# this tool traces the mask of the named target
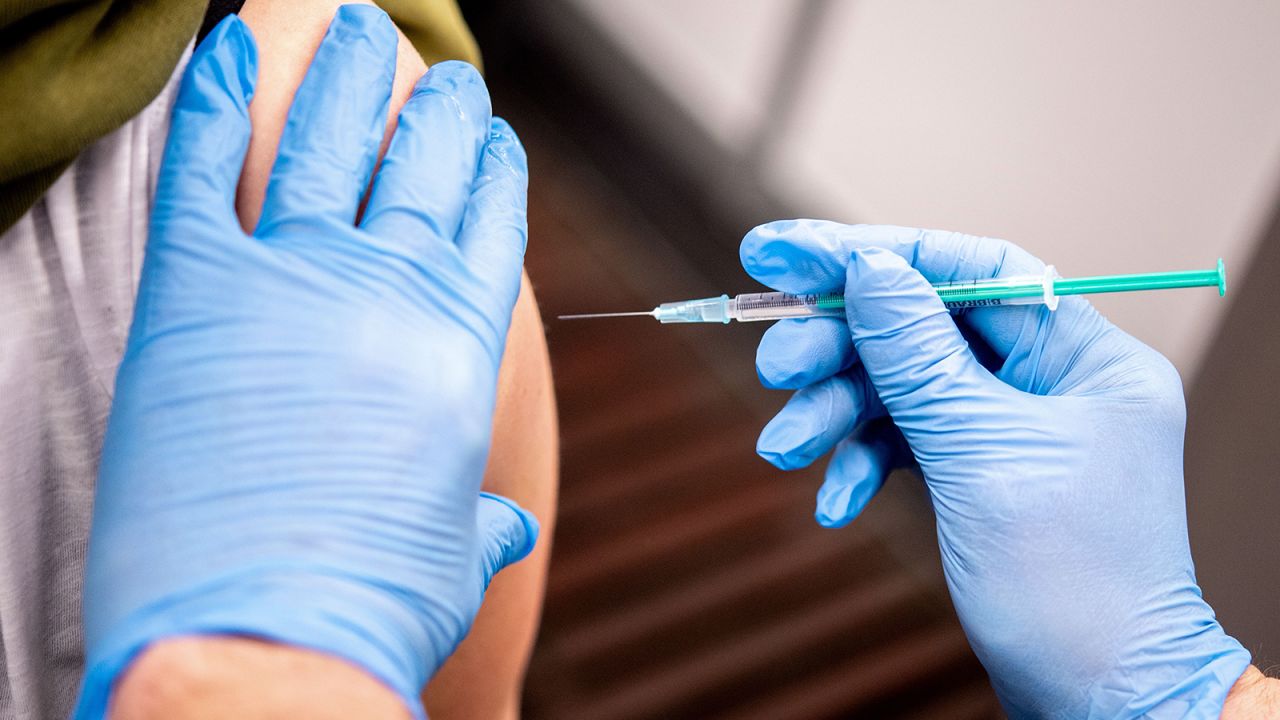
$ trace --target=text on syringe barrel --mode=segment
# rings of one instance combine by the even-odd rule
[[[739,321],[759,321],[789,318],[824,316],[844,316],[844,296],[838,293],[792,294],[777,292],[764,293],[745,293],[734,297],[736,316]],[[945,306],[950,309],[958,309],[1039,303],[1043,301],[1041,284],[1037,282],[1029,282],[1000,289],[1004,297],[973,297],[973,285],[966,283],[956,286],[936,288]],[[985,289],[984,295],[993,293],[990,289]]]

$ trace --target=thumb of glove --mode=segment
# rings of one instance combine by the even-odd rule
[[[877,248],[853,249],[847,271],[845,292],[848,323],[856,351],[884,406],[918,453],[922,449],[915,446],[922,433],[935,433],[953,417],[962,418],[973,401],[990,393],[992,384],[1000,384],[978,361],[948,311],[925,278],[896,253]]]
[[[539,524],[535,516],[508,498],[481,491],[476,513],[477,532],[480,538],[481,558],[483,573],[483,587],[487,589],[493,577],[504,568],[523,559],[534,549],[539,533]]]

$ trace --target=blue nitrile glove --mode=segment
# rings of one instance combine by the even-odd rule
[[[251,131],[247,107],[257,74],[255,45],[244,23],[230,16],[196,50],[176,99],[132,329],[118,377],[99,478],[84,600],[88,669],[76,717],[101,717],[112,682],[146,644],[168,636],[217,633],[254,636],[332,654],[362,667],[388,685],[420,716],[419,690],[467,632],[492,574],[527,554],[537,538],[537,521],[512,503],[479,492],[488,449],[498,370],[520,281],[524,246],[527,173],[524,152],[508,124],[491,118],[487,90],[474,68],[455,62],[433,65],[405,105],[360,223],[354,223],[384,132],[397,46],[396,30],[382,10],[347,5],[339,10],[290,108],[259,226],[251,236],[242,232],[232,203]]]
[[[761,435],[758,452],[782,469],[802,467],[835,448],[818,501],[817,519],[826,526],[842,526],[862,510],[892,468],[918,462],[932,500],[946,580],[963,626],[1007,710],[1014,716],[1067,718],[1176,717],[1217,718],[1230,687],[1248,666],[1249,654],[1219,626],[1196,585],[1187,538],[1182,473],[1185,410],[1180,379],[1168,360],[1109,323],[1082,297],[1063,298],[1056,313],[1037,305],[948,312],[928,283],[1042,273],[1042,262],[1004,241],[933,231],[800,220],[770,223],[748,233],[741,246],[742,264],[754,278],[781,291],[803,293],[845,290],[848,318],[781,321],[768,331],[759,348],[758,371],[767,386],[800,389]]]

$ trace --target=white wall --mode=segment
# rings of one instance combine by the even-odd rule
[[[787,34],[800,0],[571,0],[579,9],[668,91],[672,97],[703,122],[710,135],[729,149],[741,146],[764,120],[765,102],[760,92],[783,58]]]
[[[1234,280],[1240,280],[1280,182],[1280,2],[1248,0],[1188,1],[834,0],[817,36],[814,58],[791,107],[770,109],[767,104],[801,0],[567,0],[604,31],[730,152],[745,149],[765,122],[775,126],[761,169],[763,183],[799,213],[845,220],[939,227],[1004,237],[1024,245],[1069,275],[1208,267],[1223,255]],[[1167,354],[1190,377],[1227,304],[1208,290],[1103,298],[1096,301],[1113,320]]]

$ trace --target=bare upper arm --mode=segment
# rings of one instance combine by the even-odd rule
[[[160,639],[145,649],[116,684],[108,714],[110,720],[221,720],[227,718],[246,720],[286,717],[305,717],[315,720],[335,720],[358,717],[370,720],[407,720],[410,716],[401,698],[380,682],[344,660],[324,654],[246,637],[228,636],[189,636]]]
[[[499,718],[517,716],[520,687],[539,618],[555,509],[558,469],[557,427],[549,361],[535,299],[526,276],[518,301],[500,374],[491,454],[483,485],[486,490],[510,497],[538,516],[544,534],[532,556],[498,576],[491,587],[471,633],[431,684],[425,698],[431,717]],[[259,78],[250,108],[253,134],[238,190],[236,207],[244,227],[251,231],[260,214],[267,182],[292,98],[337,8],[343,3],[338,0],[246,0],[240,14],[254,34],[259,50]],[[397,113],[427,66],[402,34],[386,135],[389,140]]]

